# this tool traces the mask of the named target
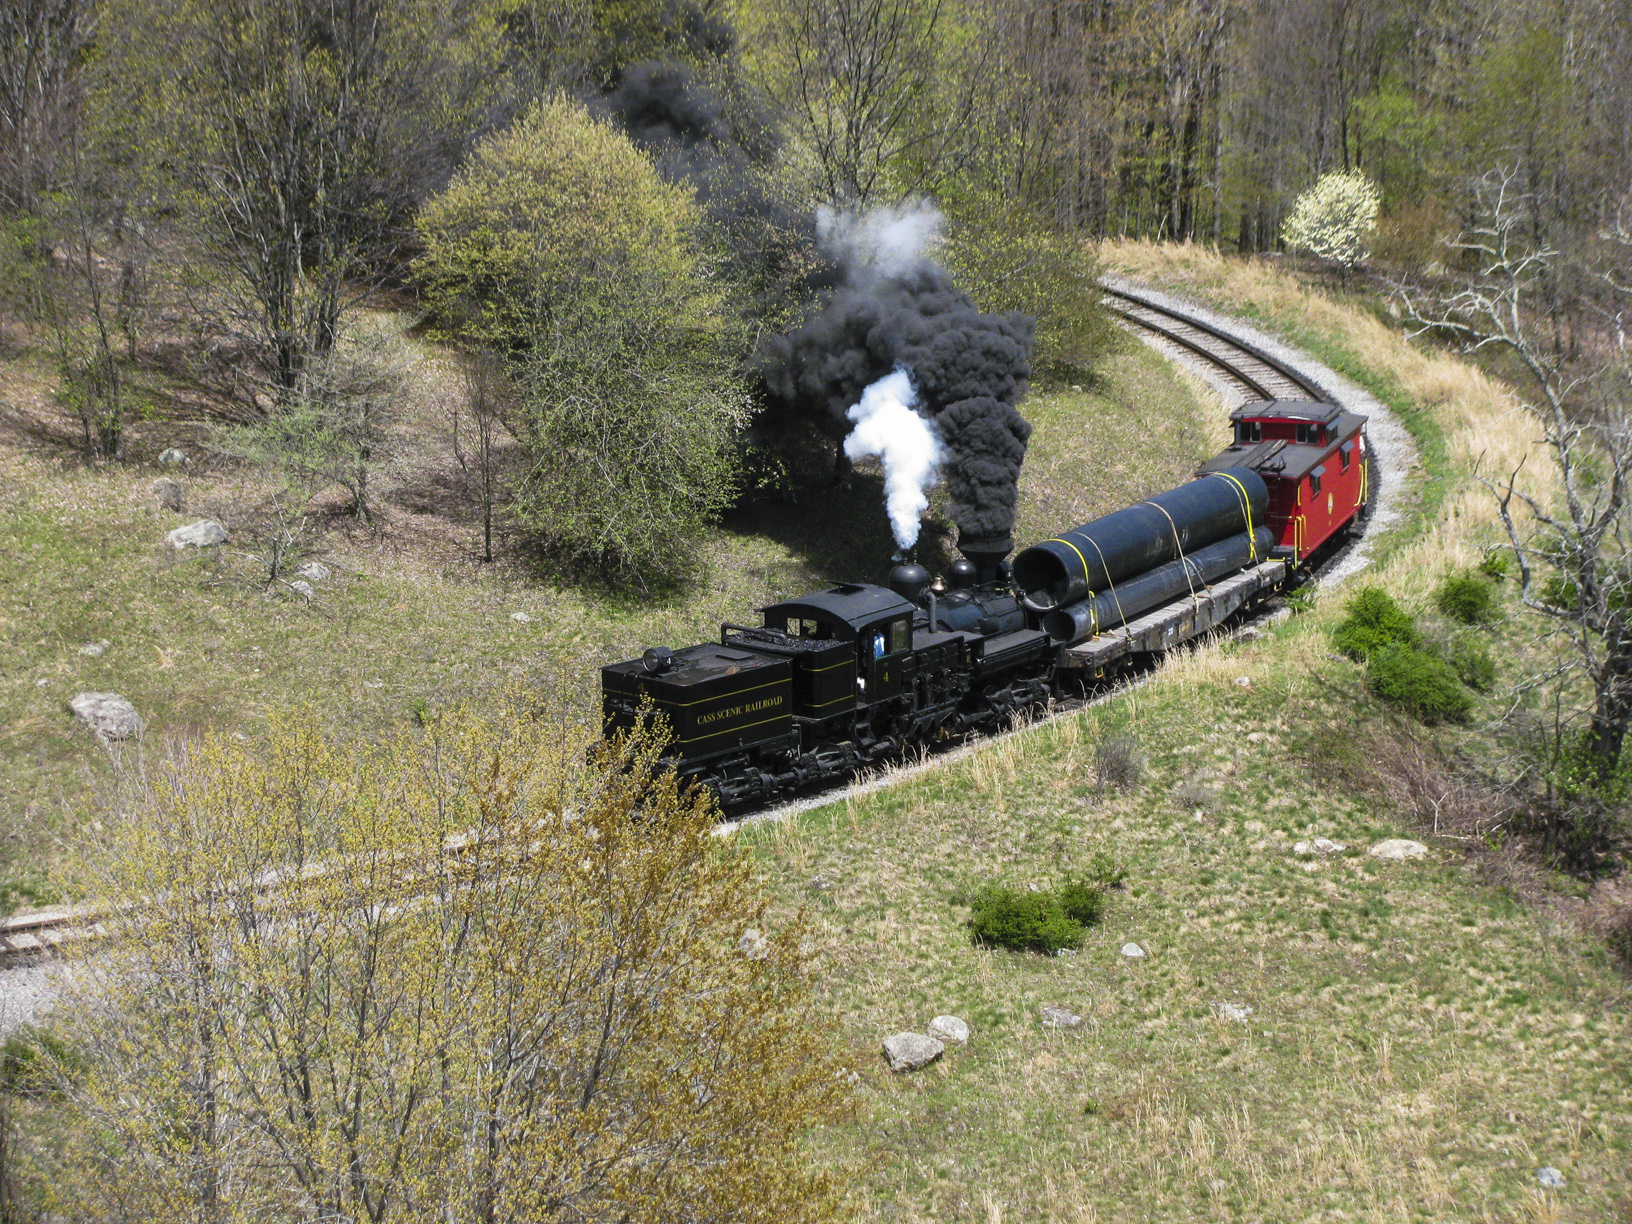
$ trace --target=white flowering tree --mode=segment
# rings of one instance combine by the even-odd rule
[[[1367,244],[1373,233],[1380,202],[1379,190],[1361,171],[1327,172],[1299,197],[1283,227],[1282,237],[1289,248],[1307,250],[1318,258],[1335,262],[1346,272],[1351,271],[1368,256]]]

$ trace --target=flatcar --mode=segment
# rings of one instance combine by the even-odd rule
[[[940,578],[907,557],[891,571],[887,586],[849,582],[762,608],[758,625],[724,624],[719,641],[674,649],[660,647],[602,669],[603,718],[610,731],[654,715],[667,726],[667,757],[682,776],[708,787],[729,807],[843,778],[870,764],[969,733],[994,729],[1044,706],[1066,686],[1082,684],[1197,636],[1278,592],[1357,521],[1369,492],[1363,418],[1331,404],[1279,401],[1244,405],[1231,414],[1234,441],[1185,484],[1024,549],[1010,562],[1008,541],[959,541],[963,556]]]

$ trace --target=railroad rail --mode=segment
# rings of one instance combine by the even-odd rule
[[[1108,309],[1132,325],[1153,334],[1203,359],[1243,390],[1243,400],[1330,400],[1330,396],[1316,383],[1265,352],[1202,321],[1135,294],[1102,286]]]
[[[1319,385],[1268,354],[1204,322],[1134,294],[1102,286],[1109,309],[1134,326],[1147,331],[1203,359],[1241,388],[1245,399],[1303,399],[1325,401],[1331,398]],[[101,914],[88,907],[69,907],[0,919],[0,970],[62,954],[72,943],[100,937],[105,931]],[[1118,648],[1111,653],[1124,655],[1145,638],[1157,639],[1173,633],[1173,627],[1154,613],[1107,640]],[[1078,664],[1093,668],[1111,660],[1085,656]],[[1257,570],[1235,581],[1254,584],[1260,579]],[[445,849],[456,854],[463,847],[454,843]],[[789,807],[804,806],[797,799]],[[1103,642],[1094,650],[1105,651]]]

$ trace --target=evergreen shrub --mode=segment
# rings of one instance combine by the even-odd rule
[[[1462,623],[1470,625],[1486,625],[1495,621],[1499,613],[1493,584],[1480,573],[1466,571],[1446,578],[1435,592],[1435,604],[1442,613]]]
[[[1426,724],[1466,721],[1472,708],[1472,702],[1450,664],[1411,645],[1395,642],[1383,645],[1370,655],[1368,685],[1377,696],[1404,709]]]
[[[1364,661],[1383,648],[1392,645],[1401,645],[1413,648],[1420,646],[1421,638],[1414,621],[1385,591],[1376,587],[1365,587],[1346,603],[1346,617],[1333,633],[1333,643],[1339,651],[1357,661]]]
[[[974,895],[969,924],[974,941],[979,944],[1002,947],[1017,951],[1026,950],[1052,955],[1063,949],[1079,948],[1084,938],[1084,926],[1068,914],[1060,897],[1051,891],[1023,891],[988,883]]]

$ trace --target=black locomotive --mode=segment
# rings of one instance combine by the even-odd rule
[[[603,715],[610,729],[633,725],[644,705],[666,721],[673,738],[668,752],[679,772],[710,787],[729,806],[844,777],[865,765],[972,731],[995,728],[1044,706],[1065,682],[1089,679],[1198,635],[1279,589],[1306,558],[1283,540],[1296,538],[1299,525],[1271,512],[1271,487],[1282,468],[1220,467],[1215,459],[1191,482],[1024,550],[1009,564],[1010,541],[960,541],[964,555],[941,580],[910,559],[892,569],[888,586],[843,584],[763,608],[759,626],[724,624],[719,642],[677,649],[652,648],[642,658],[603,667]],[[1365,482],[1358,481],[1351,517],[1359,510]]]

